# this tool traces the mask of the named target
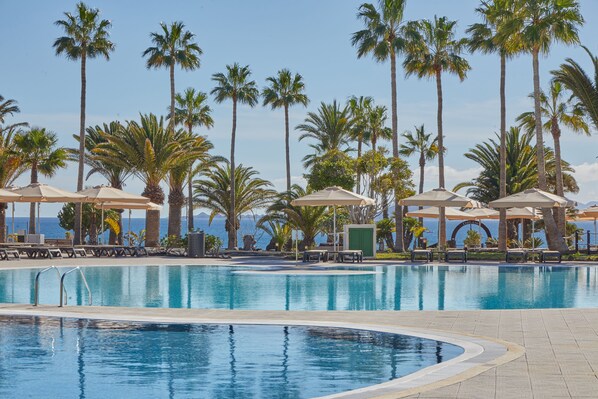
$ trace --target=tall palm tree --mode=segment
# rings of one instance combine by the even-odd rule
[[[209,129],[215,124],[211,115],[211,110],[210,106],[206,104],[208,99],[207,93],[201,92],[197,92],[192,88],[187,88],[183,94],[178,93],[175,97],[176,106],[175,107],[175,123],[178,125],[183,125],[187,130],[190,135],[193,135],[193,127],[205,127]],[[187,185],[188,189],[188,215],[187,219],[188,231],[194,231],[193,200],[192,202],[193,194],[192,180],[194,175],[193,170],[194,162],[191,162],[189,169]]]
[[[570,58],[566,58],[566,63],[561,65],[559,69],[552,72],[554,79],[560,82],[569,90],[570,90],[577,99],[585,114],[589,117],[593,124],[595,129],[598,130],[598,57],[593,55],[586,46],[582,46],[589,55],[595,71],[591,71],[589,76],[578,63]],[[590,77],[593,72],[595,78]]]
[[[290,106],[300,104],[306,107],[309,101],[307,97],[304,93],[305,87],[302,76],[297,73],[293,74],[287,69],[278,70],[277,76],[266,78],[269,86],[263,89],[262,93],[264,106],[271,105],[271,109],[283,108],[285,119],[285,143],[287,192],[291,186],[290,163],[290,148],[289,125],[289,118],[288,111]]]
[[[298,125],[295,129],[303,132],[299,138],[300,141],[308,138],[317,141],[309,146],[315,150],[315,154],[307,155],[303,160],[306,167],[310,166],[321,156],[332,150],[344,150],[344,147],[348,145],[353,124],[350,108],[346,106],[342,108],[335,99],[331,104],[321,103],[317,113],[309,112],[303,123]]]
[[[392,140],[392,130],[385,126],[387,118],[387,108],[384,106],[373,106],[368,112],[366,118],[366,128],[365,137],[370,140],[372,150],[376,150],[378,141],[381,140]]]
[[[168,199],[169,207],[168,236],[180,237],[181,233],[181,222],[182,218],[181,211],[185,201],[184,188],[185,183],[192,181],[193,165],[196,161],[203,165],[210,159],[209,152],[213,147],[212,143],[203,136],[190,134],[189,132],[185,132],[178,138],[186,141],[185,149],[187,153],[188,159],[184,162],[180,162],[170,170],[168,176],[169,192]],[[191,197],[188,202],[192,202]]]
[[[537,143],[536,147],[538,159],[538,187],[543,190],[547,190],[546,171],[544,156],[544,145],[542,133],[542,117],[541,113],[539,57],[540,53],[548,55],[552,42],[559,42],[565,44],[574,44],[579,42],[578,27],[584,22],[577,0],[517,0],[521,5],[514,17],[509,19],[505,28],[505,34],[514,33],[521,37],[521,44],[524,51],[532,54],[534,98],[535,131]],[[550,208],[542,209],[548,244],[550,248],[564,252],[568,250],[565,239],[560,235]]]
[[[109,38],[110,20],[100,19],[100,13],[99,9],[88,8],[82,1],[76,5],[76,12],[72,14],[68,12],[64,13],[65,19],[56,21],[55,24],[64,30],[65,35],[56,39],[53,46],[57,55],[64,54],[68,59],[81,62],[81,92],[79,138],[79,149],[77,191],[82,190],[84,181],[85,149],[86,87],[87,82],[86,75],[86,66],[87,60],[103,56],[107,61],[115,47]],[[74,239],[75,244],[81,243],[81,203],[75,204]]]
[[[21,155],[17,148],[14,140],[16,133],[16,129],[6,129],[0,135],[0,183],[1,187],[6,187],[12,185],[14,182],[25,170],[22,166]],[[5,230],[6,222],[6,214],[7,204],[1,202],[0,207],[0,242],[6,242]]]
[[[110,186],[119,189],[123,189],[125,182],[130,176],[132,172],[130,165],[125,166],[111,158],[98,158],[93,151],[102,143],[107,143],[106,137],[111,136],[118,135],[123,128],[120,122],[114,121],[107,124],[91,126],[86,129],[86,138],[85,145],[86,149],[85,162],[90,169],[86,176],[86,180],[94,174],[98,174],[104,177]],[[117,236],[111,228],[110,231],[109,241],[112,245],[117,242],[123,243],[122,232],[122,218],[119,217],[119,222],[120,232]],[[69,150],[72,160],[78,156],[78,150]],[[117,211],[120,217],[123,211]],[[75,140],[79,140],[78,136],[74,135]]]
[[[435,159],[439,151],[437,136],[432,139],[432,133],[426,133],[425,130],[423,123],[420,127],[415,126],[415,134],[408,131],[402,135],[406,142],[400,146],[400,154],[409,157],[414,154],[418,154],[418,159],[420,171],[419,186],[419,193],[423,192],[425,174],[424,173],[426,162]]]
[[[522,50],[517,36],[511,32],[507,34],[503,33],[506,22],[513,16],[516,11],[517,2],[513,0],[483,0],[480,7],[476,8],[476,12],[482,17],[483,22],[471,25],[466,31],[470,36],[468,46],[471,52],[479,51],[484,54],[498,54],[500,59],[500,155],[500,199],[507,195],[506,180],[506,95],[505,89],[506,85],[506,61]],[[500,251],[507,251],[507,233],[506,210],[501,208],[499,219],[498,247]]]
[[[434,20],[422,20],[409,23],[406,29],[406,35],[409,39],[408,51],[403,64],[407,77],[414,74],[421,78],[435,78],[436,83],[438,106],[437,111],[438,147],[444,150],[443,138],[443,109],[442,76],[443,72],[457,75],[462,82],[470,68],[469,63],[461,55],[467,43],[467,39],[457,39],[455,29],[457,22],[443,17],[439,18],[435,15]],[[439,218],[439,246],[443,247],[446,240],[446,221],[444,215],[444,208],[441,208]],[[445,187],[444,168],[444,151],[439,151],[438,155],[439,177],[439,187]]]
[[[235,171],[235,144],[236,140],[237,106],[238,103],[246,104],[253,108],[257,104],[259,95],[259,91],[254,80],[250,80],[251,72],[248,65],[242,67],[237,63],[226,66],[226,74],[222,73],[217,73],[212,75],[212,79],[217,85],[212,89],[211,94],[215,95],[215,99],[219,104],[228,99],[232,100],[233,105],[232,112],[231,154],[229,159],[231,172],[231,176],[236,176]],[[237,234],[236,225],[233,219],[227,220],[231,227],[228,231],[228,249],[234,249],[237,245]],[[235,212],[235,185],[231,185],[229,205],[230,209],[228,213],[232,219]]]
[[[314,245],[316,236],[322,232],[323,221],[328,214],[327,207],[323,206],[295,206],[290,203],[296,199],[311,193],[311,189],[305,189],[295,183],[289,191],[278,194],[274,202],[268,208],[265,216],[260,219],[259,224],[262,224],[268,221],[281,222],[286,222],[295,229],[303,232],[303,247]]]
[[[38,177],[40,173],[44,176],[51,177],[55,175],[58,169],[66,167],[66,162],[68,158],[68,153],[66,149],[61,147],[56,148],[58,141],[56,134],[45,129],[35,127],[28,131],[18,133],[14,138],[14,144],[20,158],[21,165],[30,170],[30,183],[39,183]],[[31,202],[30,207],[30,211],[29,234],[35,234],[36,219],[35,204]]]
[[[399,157],[398,130],[397,101],[396,66],[396,56],[405,50],[405,42],[401,25],[403,21],[406,0],[379,0],[378,9],[372,4],[366,2],[360,6],[358,16],[365,24],[365,29],[352,33],[352,45],[357,46],[358,59],[371,53],[375,60],[379,62],[390,60],[391,90],[391,108],[393,157]],[[402,217],[402,212],[395,212],[396,243],[395,247],[399,252],[404,250],[401,239],[403,226]],[[394,198],[395,209],[399,210],[398,198]]]
[[[256,209],[267,205],[276,194],[271,188],[271,183],[255,176],[259,173],[250,167],[245,167],[241,164],[235,169],[234,184],[231,183],[232,169],[229,162],[218,164],[208,171],[204,179],[197,180],[194,185],[195,189],[194,204],[198,206],[211,210],[209,221],[210,225],[216,215],[223,215],[226,219],[225,227],[230,237],[230,231],[234,230],[235,238],[237,231],[240,227],[240,218],[242,214],[252,212]],[[231,206],[231,192],[235,192],[234,206]]]
[[[189,31],[185,30],[185,25],[179,21],[171,23],[170,27],[164,23],[160,24],[162,33],[152,32],[150,35],[153,46],[147,48],[143,53],[143,57],[149,56],[146,62],[146,68],[161,68],[165,67],[169,69],[170,77],[170,128],[174,131],[175,121],[175,77],[174,79],[175,68],[177,64],[184,70],[194,70],[200,67],[200,61],[199,57],[203,52],[197,43],[193,42],[195,35]]]
[[[548,96],[543,90],[540,94],[541,114],[547,119],[543,124],[543,131],[551,134],[553,139],[556,165],[556,194],[564,197],[563,176],[561,165],[561,148],[560,144],[561,130],[560,126],[564,126],[576,133],[584,133],[589,136],[590,132],[589,127],[585,120],[585,115],[583,110],[578,103],[573,101],[574,98],[567,96],[563,86],[560,82],[552,81],[550,87],[550,91]],[[520,114],[516,119],[524,129],[529,132],[535,132],[535,113],[531,111]],[[565,212],[562,208],[557,210],[557,225],[561,236],[566,236],[566,229]],[[529,97],[533,99],[533,93]]]
[[[7,116],[11,116],[16,113],[19,113],[20,111],[16,101],[12,99],[6,99],[0,94],[0,124],[5,123],[5,119]]]
[[[352,96],[346,103],[350,110],[352,119],[352,127],[350,134],[351,139],[357,142],[357,159],[360,159],[362,154],[362,147],[364,142],[366,141],[368,117],[373,104],[373,98],[368,96],[367,97],[361,96],[360,97]],[[357,171],[356,186],[356,190],[359,194],[361,191],[361,181],[360,170]]]
[[[187,148],[193,144],[183,137],[183,130],[175,132],[164,125],[164,119],[151,115],[141,115],[140,122],[130,121],[116,135],[104,135],[106,142],[98,145],[94,150],[97,159],[103,161],[112,161],[123,167],[131,167],[135,175],[145,183],[145,188],[142,194],[157,204],[163,204],[165,196],[160,184],[167,176],[170,170],[187,161],[193,156]],[[157,246],[159,242],[160,224],[160,210],[147,210],[146,215],[146,246]]]

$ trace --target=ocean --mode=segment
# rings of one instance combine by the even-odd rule
[[[256,227],[257,218],[246,216],[241,219],[241,227],[239,231],[238,242],[242,246],[242,236],[252,234],[257,242],[256,247],[264,250],[270,240],[270,236]],[[215,218],[210,225],[207,217],[196,216],[194,220],[195,228],[216,236],[220,237],[226,246],[227,234],[225,230],[225,218]],[[41,217],[40,223],[41,227],[41,232],[47,238],[65,238],[65,230],[60,227],[56,217]],[[424,226],[429,229],[423,234],[430,244],[437,242],[437,221],[424,219]],[[14,231],[26,230],[29,223],[29,217],[14,217]],[[136,233],[145,228],[145,218],[131,218],[131,230]],[[456,236],[457,245],[461,247],[469,228],[478,229],[478,226],[463,226]],[[498,226],[498,221],[494,220],[484,221],[493,236],[497,238]],[[450,239],[454,228],[462,222],[458,221],[447,221],[447,239]],[[594,222],[576,222],[579,229],[594,231]],[[162,218],[160,226],[160,234],[162,238],[167,232],[167,218]],[[9,214],[6,219],[7,231],[12,233],[12,220]],[[128,220],[125,216],[123,223],[123,230],[128,232]],[[541,231],[535,235],[545,242],[545,234]],[[322,235],[316,238],[317,243],[325,242],[326,237]],[[183,235],[186,230],[187,222],[183,217],[182,229]],[[485,233],[481,230],[483,243],[486,237]],[[592,242],[598,238],[594,237]]]

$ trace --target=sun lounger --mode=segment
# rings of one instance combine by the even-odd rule
[[[351,261],[349,262],[353,263],[358,262],[363,262],[363,251],[361,250],[341,250],[343,251],[338,251],[338,261],[342,263]]]
[[[28,257],[33,259],[38,258],[51,258],[62,257],[62,253],[59,249],[55,247],[41,246],[24,246],[19,248],[19,252],[24,252]]]
[[[450,263],[452,259],[453,260],[457,260],[461,262],[462,263],[466,263],[467,261],[467,251],[459,249],[450,249],[452,250],[447,250],[444,254],[444,258],[445,262]]]
[[[12,255],[15,259],[20,260],[20,254],[18,250],[16,249],[4,248],[0,248],[0,259],[3,260],[9,260],[10,256]]]
[[[328,261],[328,251],[326,250],[307,250],[303,252],[303,262],[316,262],[316,263],[321,261],[324,262]]]
[[[431,262],[433,259],[433,255],[432,250],[428,249],[413,249],[415,250],[411,250],[411,262],[415,262],[416,261],[418,256],[425,256],[425,259],[423,259],[426,262]]]
[[[528,251],[525,249],[520,248],[516,249],[507,249],[506,256],[506,260],[505,258],[506,263],[527,262],[528,258]]]
[[[562,255],[559,251],[545,250],[541,250],[539,251],[540,255],[540,262],[542,263],[546,263],[550,261],[554,261],[558,263],[561,263],[562,259]]]

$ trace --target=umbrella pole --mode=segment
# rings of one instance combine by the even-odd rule
[[[41,202],[38,202],[37,205],[37,225],[36,234],[39,234],[40,232],[41,227],[40,218],[40,210]]]
[[[333,244],[334,252],[336,252],[336,208],[337,207],[333,206]]]
[[[597,220],[598,219],[594,218],[594,238],[596,241],[597,227]],[[588,245],[590,244],[589,242]]]
[[[130,247],[131,245],[131,217],[132,211],[133,210],[129,209],[128,226],[129,233],[128,236],[128,241]]]
[[[535,229],[535,221],[536,220],[532,219],[532,229],[531,233],[532,251],[536,250],[535,249],[534,235]]]
[[[15,212],[15,204],[13,201],[12,206],[12,234],[16,233],[15,232],[15,222],[14,218]]]
[[[104,205],[102,202],[101,207],[101,244],[105,244],[104,227]]]

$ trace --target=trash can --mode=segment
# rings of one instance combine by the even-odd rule
[[[205,257],[205,234],[202,230],[197,232],[190,232],[188,235],[188,243],[187,256],[193,258]]]

